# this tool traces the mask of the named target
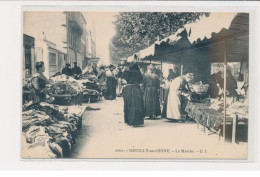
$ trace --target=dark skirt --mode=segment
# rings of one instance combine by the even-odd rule
[[[44,92],[40,92],[40,91],[33,88],[32,90],[31,88],[31,94],[30,92],[29,100],[33,100],[32,101],[37,103],[41,102],[45,102],[46,98],[46,93]]]
[[[107,77],[107,88],[106,92],[107,91],[105,95],[105,99],[112,100],[116,99],[116,90],[117,82],[115,78],[113,77]]]
[[[161,115],[160,104],[159,99],[159,95],[158,90],[154,87],[146,87],[144,91],[144,98],[143,96],[144,102],[145,116],[149,116],[149,117],[154,115],[156,116]]]
[[[144,124],[144,114],[143,99],[142,94],[140,88],[140,86],[136,85],[127,85],[123,90],[122,95],[123,93],[124,105],[124,119],[125,123],[132,126],[136,126]]]

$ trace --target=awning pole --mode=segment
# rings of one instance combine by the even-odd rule
[[[162,71],[162,58],[161,60],[161,73]]]
[[[226,71],[227,67],[227,40],[223,41],[225,42],[224,47],[225,47],[224,58],[224,114],[223,129],[223,137],[225,143],[226,140],[226,75],[227,69]]]
[[[181,77],[183,74],[183,50],[182,50],[181,63]]]
[[[160,86],[160,104],[162,105],[163,103],[164,94],[163,93],[163,88]],[[162,58],[161,60],[161,73],[162,75],[161,77],[162,79],[163,77],[162,64]],[[160,80],[161,83],[161,81],[161,79]],[[160,83],[161,84],[160,85],[162,84]]]

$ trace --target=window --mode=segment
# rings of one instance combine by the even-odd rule
[[[58,71],[56,70],[58,70],[56,53],[51,53],[50,51],[49,56],[49,70],[50,76],[51,76],[57,73]]]

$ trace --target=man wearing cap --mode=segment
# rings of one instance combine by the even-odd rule
[[[72,76],[72,72],[70,68],[70,64],[68,62],[65,67],[65,68],[62,69],[62,74],[64,74],[68,76]]]
[[[74,62],[74,67],[72,69],[72,75],[76,75],[77,76],[81,74],[82,74],[82,72],[81,68],[77,66],[77,62]]]

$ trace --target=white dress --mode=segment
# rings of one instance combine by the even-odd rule
[[[183,81],[182,77],[178,77],[171,81],[169,91],[167,106],[167,118],[179,120],[181,119],[181,112],[180,114],[181,106],[181,94],[180,89]]]

